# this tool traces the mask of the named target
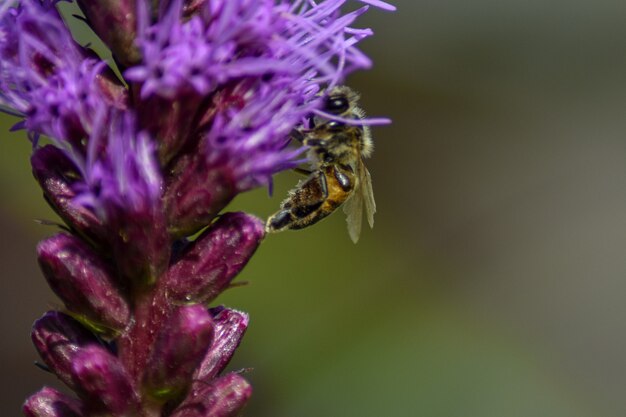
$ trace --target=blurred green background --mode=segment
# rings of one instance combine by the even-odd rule
[[[248,369],[255,391],[245,415],[258,417],[319,416],[539,417],[624,416],[626,409],[626,257],[626,1],[397,0],[398,12],[393,14],[373,10],[358,23],[378,33],[361,46],[375,61],[374,70],[354,75],[348,83],[363,94],[362,105],[370,115],[393,117],[393,126],[375,128],[376,153],[369,163],[379,210],[373,231],[365,230],[357,246],[349,240],[341,212],[307,230],[269,236],[239,278],[251,284],[228,291],[218,302],[251,313],[251,327],[230,367]],[[37,358],[29,339],[29,326],[47,309],[59,305],[35,266],[35,242],[54,230],[34,223],[33,218],[53,218],[31,177],[28,164],[29,146],[20,134],[3,134],[0,155],[0,233],[2,360],[1,415],[17,417],[22,400],[44,384],[55,385],[55,379],[32,365]],[[299,179],[294,173],[279,174],[274,198],[262,189],[240,196],[232,206],[264,217],[273,212],[289,188]],[[16,120],[2,117],[0,127],[3,132]]]

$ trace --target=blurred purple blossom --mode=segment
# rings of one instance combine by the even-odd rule
[[[288,148],[291,131],[320,109],[325,90],[341,83],[350,72],[371,66],[370,60],[354,46],[373,32],[350,26],[371,6],[390,11],[395,9],[383,1],[309,0],[77,0],[90,26],[114,54],[110,64],[74,40],[56,7],[58,0],[8,0],[0,3],[0,110],[20,118],[13,129],[25,129],[33,144],[32,169],[48,203],[61,217],[65,231],[39,243],[39,262],[48,282],[67,308],[64,312],[49,312],[33,325],[32,339],[46,366],[77,394],[76,399],[46,387],[25,401],[24,412],[27,416],[58,417],[103,415],[120,416],[237,416],[251,395],[251,387],[238,372],[221,375],[246,331],[248,315],[223,307],[207,307],[242,270],[264,237],[263,222],[245,213],[228,213],[216,218],[238,193],[271,183],[272,175],[302,162],[302,149]],[[343,14],[341,8],[350,3],[358,6]]]

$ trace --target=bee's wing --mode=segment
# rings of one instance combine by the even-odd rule
[[[362,226],[363,206],[365,206],[365,210],[369,225],[373,228],[374,220],[374,215],[376,208],[372,187],[371,178],[369,172],[363,163],[360,160],[357,166],[357,183],[351,197],[344,203],[344,212],[347,216],[348,230],[350,237],[355,244],[358,241]]]
[[[349,198],[343,205],[343,210],[347,217],[347,222],[348,232],[353,242],[357,243],[360,235],[361,229],[363,209],[363,197],[359,189],[355,189],[351,196]],[[361,186],[357,183],[356,188]]]
[[[371,179],[371,175],[363,163],[361,163],[360,172],[360,191],[363,197],[365,204],[365,209],[368,222],[371,228],[373,228],[374,222],[374,215],[376,211],[376,204],[374,198]]]

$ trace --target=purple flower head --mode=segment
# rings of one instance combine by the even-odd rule
[[[390,11],[395,8],[379,0],[153,0],[77,0],[91,28],[111,51],[118,71],[91,51],[76,43],[56,7],[57,0],[8,0],[0,3],[0,110],[20,118],[14,129],[25,129],[33,144],[32,171],[48,202],[62,220],[64,231],[39,243],[38,260],[47,281],[66,307],[63,312],[49,312],[33,325],[32,340],[47,367],[77,395],[76,399],[46,387],[28,399],[23,408],[25,415],[41,417],[136,416],[236,416],[250,399],[251,387],[239,373],[223,373],[248,327],[248,315],[225,307],[210,308],[210,303],[230,286],[264,239],[263,221],[244,213],[221,213],[237,194],[258,186],[271,185],[272,175],[303,162],[303,149],[289,147],[291,132],[316,116],[329,118],[321,109],[327,90],[342,82],[350,72],[372,66],[370,61],[355,45],[373,32],[352,25],[371,6]],[[385,120],[371,118],[361,124],[377,124]],[[341,9],[350,3],[356,6],[345,14]]]
[[[112,105],[116,100],[123,102],[123,93],[119,84],[102,75],[106,64],[93,58],[89,52],[75,43],[55,7],[56,1],[41,2],[32,0],[19,3],[14,9],[7,6],[12,2],[7,2],[0,11],[0,103],[25,117],[22,125],[32,134],[44,134],[54,139],[76,144],[84,135],[89,133],[93,122],[92,115],[101,101]]]
[[[74,186],[78,193],[77,201],[94,212],[101,221],[110,227],[105,239],[114,252],[118,267],[125,276],[138,280],[152,282],[164,269],[169,259],[170,250],[164,213],[161,205],[162,180],[153,142],[146,133],[137,129],[136,120],[130,112],[124,112],[114,109],[107,113],[105,108],[101,108],[99,114],[95,115],[96,122],[89,138],[86,155],[74,154],[74,161],[84,181]]]
[[[150,25],[151,10],[140,8],[138,41],[143,57],[143,61],[125,72],[127,79],[138,83],[142,100],[155,96],[172,99],[199,96],[211,98],[195,108],[198,121],[197,137],[191,139],[192,143],[199,141],[203,144],[196,152],[205,154],[213,170],[221,170],[232,182],[232,192],[239,192],[270,182],[272,173],[295,166],[298,153],[284,151],[291,128],[321,104],[321,98],[317,93],[340,82],[352,71],[369,67],[372,62],[354,46],[358,41],[373,33],[369,30],[354,29],[349,26],[367,9],[368,5],[342,16],[339,10],[347,1],[326,1],[318,4],[300,1],[249,0],[205,1],[188,20],[181,20],[183,9],[182,0],[175,0],[159,11],[159,19]],[[379,1],[363,1],[390,11],[391,6]]]
[[[104,219],[115,216],[114,212],[118,210],[129,212],[147,212],[159,205],[162,183],[160,168],[156,160],[154,144],[145,132],[138,131],[135,119],[131,112],[120,112],[115,110],[107,114],[102,110],[96,116],[96,123],[89,139],[85,157],[76,157],[76,162],[84,179],[84,191],[80,198],[86,206],[93,208]]]

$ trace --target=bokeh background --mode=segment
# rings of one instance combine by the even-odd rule
[[[398,13],[371,12],[359,22],[378,33],[361,46],[377,63],[372,71],[354,75],[348,83],[363,94],[362,104],[370,115],[393,117],[394,125],[374,129],[376,153],[369,163],[379,210],[374,231],[366,230],[357,246],[349,240],[341,212],[307,230],[268,237],[239,279],[251,284],[231,290],[217,301],[250,313],[253,321],[231,368],[253,368],[247,375],[256,388],[246,416],[539,417],[624,416],[626,412],[626,54],[626,2],[605,0],[473,0],[397,0]],[[17,417],[23,399],[44,384],[55,384],[54,378],[32,365],[37,358],[29,339],[29,325],[46,310],[59,305],[35,266],[34,248],[38,239],[54,231],[32,220],[52,217],[28,171],[29,144],[19,134],[3,134],[0,146],[0,322],[1,330],[0,415]],[[299,179],[293,173],[279,174],[274,198],[261,189],[239,197],[232,207],[265,216],[273,212],[288,189]],[[2,117],[0,127],[3,132],[15,121]]]

